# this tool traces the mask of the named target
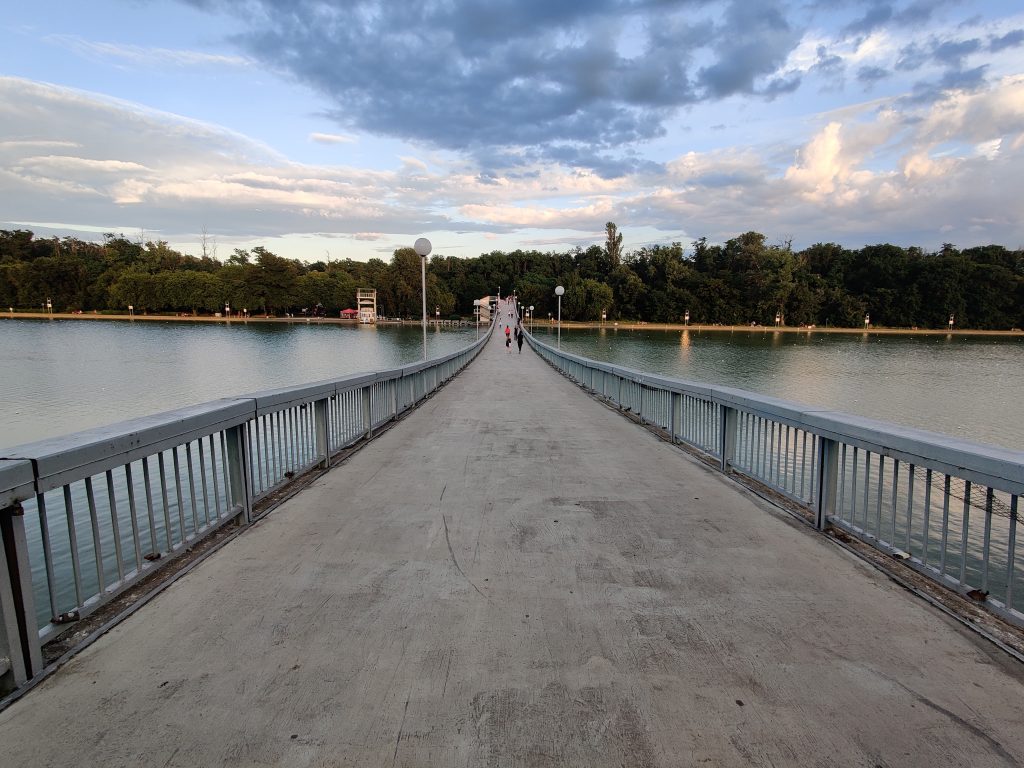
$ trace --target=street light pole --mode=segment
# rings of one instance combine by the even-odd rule
[[[555,293],[557,297],[558,301],[558,327],[557,348],[560,349],[560,316],[561,298],[565,291],[564,286],[558,285],[555,289]]]
[[[533,326],[534,306],[530,304],[529,311],[529,325],[531,334],[533,331]]]
[[[422,303],[422,325],[423,347],[423,359],[427,360],[427,325],[426,302],[425,272],[426,258],[433,248],[428,238],[420,238],[415,241],[414,248],[415,252],[421,257],[421,281]]]

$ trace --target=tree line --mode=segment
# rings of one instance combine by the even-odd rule
[[[699,239],[686,248],[680,243],[646,246],[626,253],[616,224],[607,223],[605,243],[561,252],[497,251],[470,258],[433,256],[427,268],[427,304],[447,317],[472,315],[474,298],[513,291],[539,318],[556,311],[554,286],[563,284],[562,317],[571,320],[633,320],[676,323],[688,316],[691,323],[774,325],[776,316],[786,325],[860,327],[869,315],[872,324],[893,327],[943,328],[952,314],[958,328],[1005,329],[1024,327],[1024,251],[991,245],[959,249],[948,243],[935,252],[884,244],[852,249],[824,242],[796,252],[787,243],[769,244],[763,234],[750,231],[719,245]],[[70,238],[36,238],[31,230],[0,230],[0,306],[39,310],[49,298],[55,311],[124,311],[131,304],[137,312],[207,314],[229,306],[256,314],[281,315],[321,306],[329,316],[354,306],[357,288],[377,289],[379,312],[387,317],[420,317],[420,259],[411,248],[397,249],[387,263],[383,259],[305,262],[280,256],[262,247],[235,250],[224,262],[210,255],[192,256],[169,248],[167,242],[134,240],[110,233],[99,243]]]

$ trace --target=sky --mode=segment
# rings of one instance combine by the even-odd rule
[[[0,229],[31,229],[42,237],[69,235],[99,241],[107,231],[225,260],[234,249],[261,245],[282,256],[307,260],[389,258],[394,250],[427,236],[436,255],[472,257],[495,250],[561,251],[603,242],[605,222],[617,223],[626,249],[706,238],[717,244],[751,229],[798,249],[828,241],[854,248],[882,242],[937,250],[942,244],[1024,246],[1024,0],[725,0],[94,0],[8,4],[0,22]]]

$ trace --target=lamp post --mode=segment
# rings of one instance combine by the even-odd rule
[[[422,324],[423,346],[423,359],[427,360],[427,355],[426,326],[427,328],[425,273],[426,258],[432,250],[432,246],[429,240],[425,238],[420,238],[415,241],[414,248],[415,252],[421,257],[421,279],[422,301]]]
[[[684,325],[688,326],[690,318],[690,313],[688,309],[687,309],[684,314]]]
[[[134,320],[134,307],[131,303],[128,306],[129,315],[130,319]]]
[[[473,303],[474,305],[474,312],[476,323],[476,338],[479,338],[479,325],[481,308],[479,299],[474,299]]]
[[[564,286],[558,285],[555,289],[555,293],[557,297],[558,303],[558,327],[557,348],[560,349],[560,314],[561,298],[565,291]]]
[[[436,324],[439,328],[440,322],[440,316],[439,305],[435,305],[435,318]]]
[[[230,321],[230,307],[229,303],[225,303],[225,318]]]
[[[865,329],[866,331],[870,324],[870,314],[866,313],[864,319]]]
[[[948,322],[948,327],[950,332],[952,331],[954,323],[955,318],[955,314],[950,314]]]
[[[777,312],[775,316],[775,327],[779,327],[781,320],[781,313]]]
[[[52,302],[50,298],[47,298],[46,303],[46,307],[48,315],[52,316]]]
[[[529,309],[529,324],[530,332],[533,333],[533,320],[534,306],[530,304]]]

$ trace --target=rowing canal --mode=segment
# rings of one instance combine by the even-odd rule
[[[186,323],[4,320],[0,325],[0,448],[219,398],[398,366],[421,359],[422,333],[418,325],[350,326],[310,323],[221,325]],[[707,383],[721,384],[1019,450],[1024,444],[1024,341],[1019,337],[965,336],[890,336],[867,334],[622,330],[604,329],[562,331],[562,345],[567,351],[632,368]],[[472,327],[431,329],[428,333],[428,355],[439,356],[470,343],[477,331]],[[545,323],[534,330],[540,340],[555,341],[554,329]]]

